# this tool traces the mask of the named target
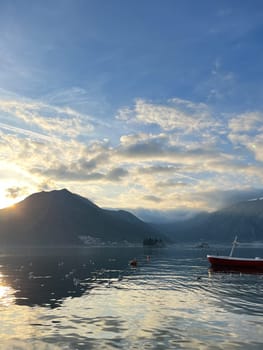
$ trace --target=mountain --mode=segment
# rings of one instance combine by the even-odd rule
[[[68,245],[85,243],[112,242],[121,242],[126,241],[136,243],[142,243],[144,238],[162,236],[159,232],[149,224],[145,223],[132,214],[122,210],[118,211],[106,210],[99,207],[87,199],[65,189],[46,192],[40,192],[31,195],[24,200],[11,207],[0,210],[0,244],[3,245]]]
[[[157,228],[164,233],[164,232],[176,242],[191,241],[203,241],[226,242],[231,242],[236,234],[237,234],[241,241],[263,241],[263,200],[258,199],[249,201],[240,202],[234,205],[222,209],[212,213],[204,213],[200,214],[195,217],[185,221],[180,221],[169,224],[158,225]]]

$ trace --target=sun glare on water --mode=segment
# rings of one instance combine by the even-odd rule
[[[2,279],[2,275],[0,272],[0,306],[8,306],[14,303],[15,298],[14,293],[14,289],[11,287],[3,283]]]

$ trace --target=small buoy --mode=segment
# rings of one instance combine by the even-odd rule
[[[134,259],[130,261],[130,265],[133,267],[137,267],[137,263],[138,265],[137,260],[135,257]]]
[[[148,254],[146,258],[149,263],[150,260],[150,256]]]

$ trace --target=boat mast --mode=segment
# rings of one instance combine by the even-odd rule
[[[234,241],[233,240],[231,251],[229,256],[232,257],[233,252],[235,247],[236,247],[238,243],[237,240],[238,236],[236,234]]]

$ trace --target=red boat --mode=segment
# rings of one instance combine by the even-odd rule
[[[258,257],[253,258],[249,258],[233,257],[232,256],[234,249],[234,248],[237,244],[237,236],[236,236],[229,256],[227,256],[207,255],[207,258],[210,263],[212,268],[214,269],[218,269],[222,270],[224,269],[231,270],[244,269],[248,271],[253,270],[258,271],[262,271],[263,273],[263,259]]]
[[[221,256],[207,255],[207,258],[210,263],[212,267],[216,267],[241,268],[262,269],[263,271],[263,259],[257,257],[255,258],[238,258],[226,256]]]

